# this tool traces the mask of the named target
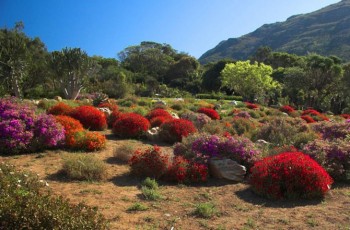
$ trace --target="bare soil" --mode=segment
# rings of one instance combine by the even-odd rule
[[[160,182],[160,192],[164,199],[157,201],[147,201],[142,198],[140,186],[142,180],[129,175],[129,166],[116,160],[112,154],[118,145],[124,144],[129,141],[116,139],[106,131],[108,139],[107,148],[102,151],[87,154],[94,154],[108,164],[108,178],[102,182],[92,182],[70,181],[59,173],[62,166],[62,155],[68,153],[60,150],[27,155],[11,156],[0,156],[0,161],[5,161],[17,166],[20,170],[31,171],[38,174],[40,178],[47,181],[52,189],[53,194],[69,198],[72,203],[84,202],[89,205],[98,207],[100,211],[110,222],[110,229],[170,229],[232,229],[335,229],[350,230],[350,184],[335,184],[325,199],[319,200],[273,201],[258,197],[249,189],[249,185],[245,183],[237,183],[211,178],[206,184],[197,186],[190,186],[164,183]],[[214,204],[216,208],[216,214],[211,218],[206,219],[193,215],[196,205],[207,202]],[[128,208],[138,202],[147,206],[149,210],[131,212],[127,211]],[[146,144],[140,141],[140,147]],[[163,146],[169,150],[171,146]]]

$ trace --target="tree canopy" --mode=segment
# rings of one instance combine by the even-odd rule
[[[226,64],[224,69],[222,70],[221,75],[222,86],[226,86],[230,89],[234,90],[234,92],[242,96],[247,100],[254,101],[252,100],[268,97],[271,92],[279,88],[279,83],[273,80],[271,76],[273,70],[271,66],[266,65],[262,63],[258,64],[256,61],[253,65],[248,61],[239,61],[235,63],[230,63]]]

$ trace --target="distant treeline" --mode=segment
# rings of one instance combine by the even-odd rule
[[[197,59],[185,53],[178,52],[169,45],[145,41],[138,45],[128,47],[118,53],[118,59],[95,56],[89,57],[87,53],[79,48],[65,48],[59,51],[48,52],[44,43],[38,38],[30,38],[23,31],[23,23],[16,23],[15,27],[10,29],[6,28],[0,29],[0,96],[9,95],[25,98],[51,98],[58,95],[68,99],[76,99],[80,93],[90,93],[97,92],[104,93],[113,98],[121,98],[131,95],[152,97],[156,95],[167,97],[189,97],[221,99],[253,101],[264,104],[289,104],[297,106],[310,107],[324,111],[331,111],[335,113],[350,113],[350,64],[334,56],[327,57],[314,54],[303,56],[279,52],[274,52],[268,47],[262,47],[246,62],[231,60],[222,60],[201,66]]]

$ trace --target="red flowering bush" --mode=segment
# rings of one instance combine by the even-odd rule
[[[296,110],[292,107],[288,105],[285,105],[281,107],[280,110],[281,111],[286,113],[289,114],[295,111]]]
[[[103,130],[107,128],[107,122],[105,114],[103,112],[92,106],[80,106],[76,108],[70,113],[70,116],[80,121],[84,127],[84,128],[94,130]]]
[[[183,119],[173,119],[175,120],[168,121],[162,124],[160,128],[160,137],[165,141],[170,143],[181,142],[182,138],[187,136],[192,133],[194,133],[197,131],[193,123],[190,121]]]
[[[307,115],[302,115],[301,118],[302,119],[306,121],[308,123],[312,123],[316,122],[311,116]]]
[[[207,165],[193,162],[191,162],[182,156],[176,156],[173,161],[167,172],[167,179],[171,181],[175,181],[179,183],[194,183],[203,182],[207,181],[208,175],[208,169]]]
[[[65,133],[66,135],[69,133],[80,131],[84,130],[83,129],[83,127],[81,123],[77,120],[71,117],[62,115],[57,115],[59,116],[55,116],[56,121],[60,123],[64,128],[65,129]]]
[[[106,140],[105,136],[97,132],[91,132],[84,130],[81,131],[71,132],[66,135],[66,146],[70,149],[78,150],[93,151],[99,150],[104,148],[106,144]]]
[[[345,119],[350,119],[350,114],[341,114],[339,115]]]
[[[259,106],[253,103],[247,102],[245,102],[247,108],[252,109],[258,109],[259,107]]]
[[[73,109],[74,108],[62,102],[59,102],[59,103],[49,108],[47,112],[48,114],[57,115],[67,115],[71,113]]]
[[[169,112],[165,110],[160,108],[156,108],[151,111],[145,116],[149,121],[153,119],[151,118],[160,117],[165,117],[172,118],[171,114]]]
[[[149,148],[144,151],[136,150],[130,159],[129,164],[131,168],[131,173],[138,176],[155,178],[159,178],[165,174],[170,164],[170,160],[168,155],[162,153],[160,147],[154,146]]]
[[[172,117],[158,116],[156,117],[155,117],[150,120],[151,126],[152,127],[159,127],[165,122],[169,121],[173,119]]]
[[[150,122],[144,117],[138,114],[134,113],[126,113],[121,115],[120,115],[113,125],[113,126],[112,130],[114,134],[120,137],[130,138],[142,136],[141,135],[150,128]]]
[[[307,116],[311,117],[314,121],[314,122],[321,121],[329,121],[329,118],[325,116],[325,115],[321,113],[316,110],[312,109],[307,109],[302,112],[302,114],[301,118],[305,120],[303,117]],[[310,118],[306,118],[308,123],[312,123],[313,122],[308,122],[308,119]]]
[[[308,110],[304,110],[301,115],[310,115],[319,116],[317,115],[322,114],[316,110],[312,109],[306,109]]]
[[[219,120],[220,118],[220,116],[216,110],[209,108],[203,108],[205,107],[198,109],[197,113],[198,111],[198,113],[202,113],[208,116],[212,119],[215,120]]]
[[[112,111],[112,112],[108,117],[107,119],[108,127],[112,128],[114,123],[115,123],[116,120],[120,117],[122,113],[120,111],[116,110],[114,111]]]
[[[333,179],[329,175],[319,164],[307,155],[300,152],[286,152],[273,156],[267,157],[260,161],[256,162],[249,172],[251,172],[250,181],[251,187],[255,193],[259,194],[259,195],[273,199],[307,198],[316,198],[324,196],[326,192],[330,189],[330,185],[333,183]]]

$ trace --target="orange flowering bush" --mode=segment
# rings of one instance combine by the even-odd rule
[[[171,143],[180,142],[181,142],[182,138],[188,136],[189,134],[197,132],[196,128],[192,122],[184,119],[173,119],[175,120],[168,121],[162,124],[160,128],[160,137],[162,137],[164,141]]]
[[[83,127],[81,123],[77,120],[71,117],[62,115],[57,115],[59,116],[55,116],[56,121],[60,123],[64,128],[65,129],[65,133],[66,135],[69,133],[80,131],[84,130],[83,129]]]
[[[206,114],[208,116],[212,119],[215,120],[219,120],[220,118],[220,116],[216,110],[209,108],[203,108],[205,107],[198,109],[198,111],[196,112]]]
[[[159,146],[154,146],[149,148],[144,151],[136,150],[130,159],[129,164],[131,168],[131,173],[138,176],[156,178],[160,178],[166,173],[168,168],[170,164],[170,160],[168,155],[162,153]]]
[[[80,131],[78,131],[69,133],[66,137],[66,146],[71,149],[77,150],[94,151],[99,150],[105,147],[106,143],[106,139],[105,136],[97,132],[91,132],[84,130]]]
[[[103,130],[107,128],[107,122],[105,114],[103,112],[92,106],[80,106],[76,108],[70,113],[70,116],[80,121],[84,127],[84,128],[94,130]]]
[[[106,143],[106,139],[105,135],[103,135],[97,132],[86,132],[85,137],[85,149],[88,151],[94,151],[105,148]]]
[[[141,135],[150,128],[150,122],[144,117],[138,114],[134,113],[126,113],[121,115],[120,115],[113,125],[113,129],[112,130],[114,134],[120,137],[130,138],[142,136]]]
[[[251,169],[250,184],[254,192],[262,196],[274,199],[306,198],[316,198],[324,196],[326,192],[330,189],[330,185],[333,183],[333,179],[329,175],[317,162],[304,153],[298,152],[286,152],[276,155],[267,157],[255,163]]]
[[[57,115],[67,115],[71,113],[73,109],[74,108],[62,102],[59,102],[59,103],[49,108],[47,112],[48,114]]]

